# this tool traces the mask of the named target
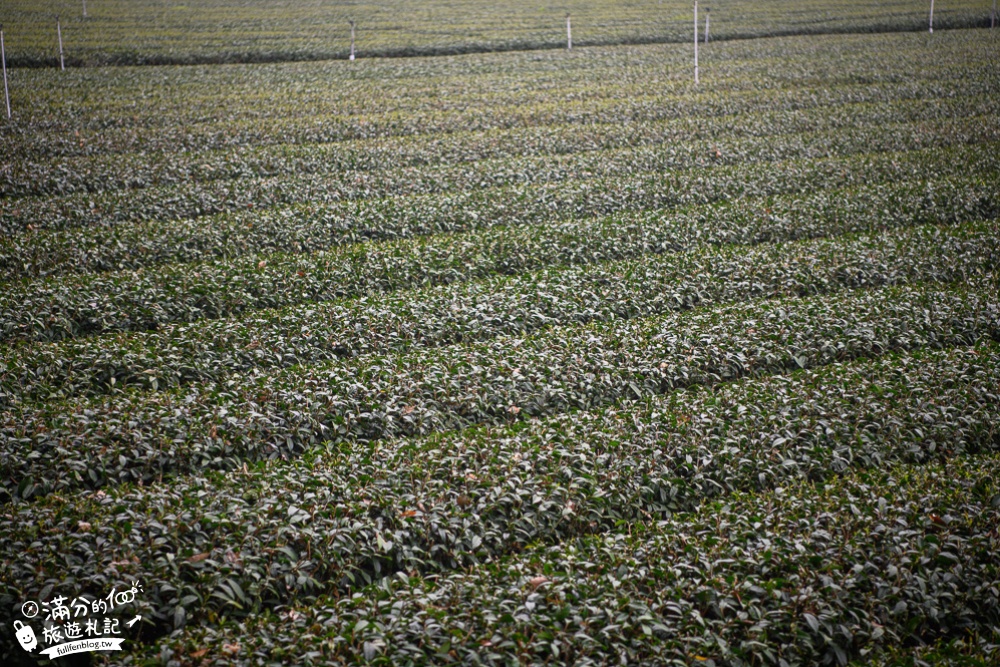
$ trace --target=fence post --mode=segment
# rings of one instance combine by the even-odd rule
[[[2,60],[2,65],[7,117],[11,119],[11,111],[8,86],[5,53],[3,26],[0,23],[0,60]]]
[[[349,60],[354,62],[355,58],[355,23],[352,19],[350,22],[351,32],[351,42]]]
[[[567,40],[567,49],[570,50],[572,49],[571,18],[570,13],[566,13],[566,18]]]
[[[83,6],[83,17],[86,18],[87,16],[87,9],[86,0],[82,0]]]
[[[991,31],[995,25],[997,0],[993,0],[991,15]]]
[[[706,8],[705,27],[705,33],[704,42],[706,45],[709,41],[709,26],[710,8]]]
[[[59,53],[61,70],[65,70],[64,59],[63,47],[61,35],[61,26],[58,14],[56,17],[57,23],[57,30],[59,49]]]
[[[695,0],[694,3],[694,79],[695,85],[699,85],[698,45],[698,21],[697,0]]]
[[[934,6],[934,0],[931,0],[930,4],[929,25],[929,33],[932,34],[933,32],[933,28]]]

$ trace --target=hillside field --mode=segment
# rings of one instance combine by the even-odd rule
[[[13,117],[0,116],[0,655],[0,664],[38,664],[14,639],[15,622],[32,626],[42,649],[61,624],[25,612],[25,600],[51,610],[57,595],[94,601],[142,585],[120,609],[122,647],[39,664],[184,665],[377,664],[814,666],[1000,665],[1000,30],[989,30],[989,4],[940,2],[939,28],[929,35],[924,12],[894,1],[858,3],[711,2],[714,40],[700,46],[700,84],[694,85],[690,7],[672,1],[612,3],[289,3],[96,0],[66,23],[68,69],[55,68],[40,25],[60,7],[15,0],[3,7]],[[371,26],[353,62],[319,36],[366,12]],[[574,17],[574,49],[561,48],[566,10]]]

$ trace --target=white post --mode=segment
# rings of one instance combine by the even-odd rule
[[[706,8],[705,27],[705,33],[704,42],[706,45],[709,41],[709,26],[710,8]]]
[[[694,81],[697,86],[699,82],[698,49],[698,27],[697,4],[697,0],[695,0],[694,5]]]
[[[571,50],[572,48],[571,19],[570,14],[571,13],[567,13],[566,16],[567,42],[567,49]]]
[[[354,20],[350,21],[351,31],[351,43],[349,59],[351,61],[355,61],[355,25]]]
[[[934,0],[931,0],[930,4],[929,27],[929,33],[933,34],[933,27],[934,5]]]
[[[83,17],[86,18],[87,16],[87,11],[86,0],[82,0],[83,6]]]
[[[4,85],[5,96],[7,116],[9,120],[11,117],[11,110],[9,96],[5,55],[5,48],[2,23],[0,25],[0,60],[2,60],[2,65]]]
[[[57,22],[57,31],[59,46],[59,52],[61,69],[65,71],[63,48],[62,40],[61,35],[61,27],[58,15],[56,16]]]

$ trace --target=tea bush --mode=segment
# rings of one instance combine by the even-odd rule
[[[940,465],[961,454],[996,448],[998,348],[993,345],[914,353],[831,365],[615,405],[599,411],[569,413],[486,429],[330,449],[292,463],[277,462],[226,475],[194,475],[149,487],[51,497],[4,513],[4,521],[25,526],[16,574],[25,590],[48,583],[37,574],[59,570],[64,578],[100,589],[118,578],[142,578],[155,603],[147,610],[162,621],[180,626],[213,610],[241,615],[292,601],[307,602],[324,591],[354,591],[389,574],[409,573],[419,588],[421,573],[479,566],[466,591],[480,588],[486,614],[509,591],[477,582],[489,572],[518,574],[531,562],[539,575],[568,572],[560,563],[574,552],[564,544],[516,557],[512,568],[492,558],[535,542],[610,531],[617,549],[631,532],[630,544],[643,545],[655,519],[674,517],[661,535],[724,542],[727,532],[687,530],[684,515],[716,497],[733,506],[732,494],[763,491],[768,509],[732,510],[760,530],[760,522],[785,521],[783,489],[825,483],[839,486],[838,475],[860,467],[874,473],[892,461]],[[825,559],[787,543],[773,559],[779,572],[796,573],[795,558],[829,572],[850,570],[851,563]],[[735,571],[749,554],[703,557],[675,571],[710,580],[713,566]],[[345,599],[349,607],[383,609],[381,594]],[[846,501],[852,510],[834,512],[842,521],[858,514],[853,504],[875,503],[872,495]],[[838,508],[846,505],[842,492],[811,493]],[[683,606],[699,599],[720,613],[714,598],[684,595],[676,599]],[[616,582],[642,586],[645,576],[617,573]],[[365,640],[396,620],[394,614],[374,623]],[[348,630],[340,650],[360,646]],[[943,503],[939,513],[947,519],[955,508]],[[918,593],[918,581],[910,580],[911,590],[895,599]],[[788,590],[791,580],[767,589]],[[507,634],[488,624],[482,632]],[[937,604],[951,605],[945,591]],[[411,639],[388,642],[404,648]],[[974,473],[973,465],[951,464]],[[965,562],[957,556],[941,565]]]
[[[712,5],[713,42],[702,48],[702,83],[692,86],[689,45],[612,46],[377,60],[369,55],[554,46],[545,7],[478,7],[482,21],[508,20],[505,37],[430,2],[420,11],[355,4],[356,11],[396,11],[393,34],[362,27],[358,61],[183,67],[23,68],[50,58],[21,37],[40,9],[15,0],[7,33],[14,119],[0,122],[0,601],[0,625],[11,628],[27,598],[44,604],[57,592],[93,596],[138,580],[144,588],[122,653],[96,656],[108,664],[644,664],[787,665],[994,664],[1000,643],[997,553],[1000,375],[998,76],[995,40],[985,31],[735,39],[779,32],[820,33],[919,28],[927,16],[903,5]],[[265,37],[256,31],[276,14],[261,4],[173,6],[107,48],[107,40],[141,19],[149,4],[111,1],[92,4],[93,21],[63,23],[72,62],[197,62],[323,58],[341,55],[322,31],[345,16],[299,3]],[[669,40],[689,33],[689,7],[640,3],[624,7],[572,6],[579,44]],[[981,23],[985,9],[939,3],[938,28]],[[0,663],[32,662],[5,630],[0,633]]]

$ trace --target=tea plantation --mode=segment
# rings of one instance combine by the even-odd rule
[[[1000,30],[990,31],[988,6],[941,2],[938,31],[926,33],[927,16],[896,3],[734,3],[713,4],[713,40],[700,46],[701,84],[694,86],[689,6],[676,3],[511,3],[509,21],[498,3],[364,3],[330,11],[305,3],[282,10],[263,2],[184,4],[92,0],[89,17],[66,21],[75,44],[65,72],[53,63],[37,3],[11,0],[7,30],[12,119],[0,118],[0,650],[1,664],[260,665],[288,664],[942,665],[1000,665]],[[133,590],[117,615],[122,649],[45,660],[60,595],[92,605]],[[373,30],[355,62],[320,35],[367,11]],[[559,49],[566,10],[578,20],[578,44]],[[13,630],[33,622],[39,648],[25,653]]]
[[[692,37],[692,3],[686,0],[632,0],[606,3],[596,0],[506,0],[502,2],[478,0],[353,0],[349,2],[238,0],[4,0],[3,19],[9,30],[8,55],[13,66],[58,66],[56,19],[58,15],[66,47],[64,58],[68,65],[202,64],[318,60],[349,57],[353,20],[357,53],[363,57],[393,57],[561,48],[566,46],[565,14],[570,13],[574,46],[686,42]],[[767,36],[928,30],[928,7],[910,0],[737,0],[702,0],[702,11],[716,12],[709,26],[710,37],[725,40]],[[990,26],[990,0],[937,0],[933,26],[939,30]]]

